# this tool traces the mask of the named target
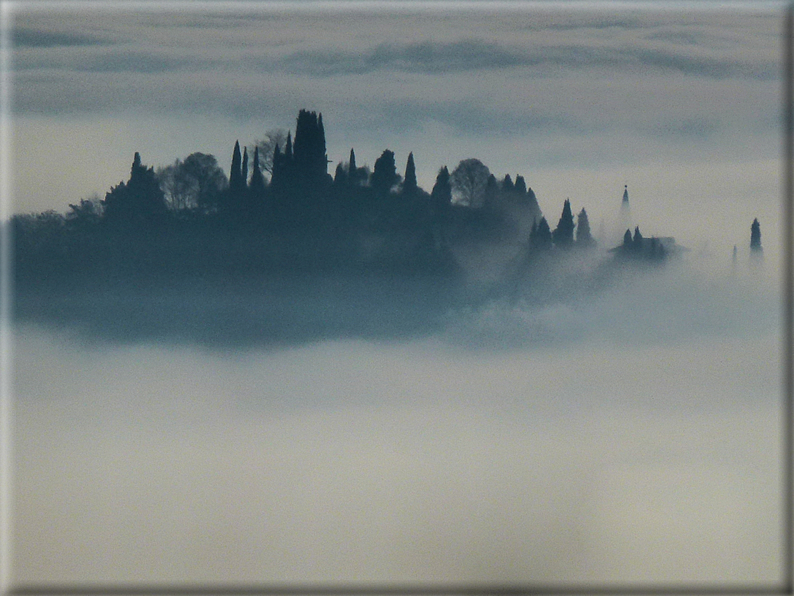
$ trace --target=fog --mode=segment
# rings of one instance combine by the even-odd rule
[[[93,253],[67,271],[46,251],[14,293],[11,451],[11,586],[66,582],[327,584],[555,584],[776,585],[783,576],[782,383],[780,119],[782,2],[721,5],[470,3],[309,3],[87,4],[28,2],[5,7],[3,61],[9,70],[8,167],[15,184],[2,198],[4,214],[58,210],[106,191],[128,177],[135,151],[146,166],[164,166],[197,151],[213,154],[226,169],[236,140],[248,147],[273,127],[294,129],[299,108],[323,113],[330,171],[355,148],[358,166],[370,165],[389,147],[400,172],[413,151],[419,186],[430,192],[440,167],[477,157],[499,178],[524,176],[552,230],[568,197],[574,214],[586,207],[597,251],[550,261],[527,258],[528,228],[509,238],[469,237],[467,227],[447,247],[459,269],[445,278],[388,272],[358,275],[326,269],[307,275],[187,274],[200,266],[149,279],[118,244],[109,269],[91,269]],[[689,249],[659,265],[620,264],[608,250],[620,243],[626,224]],[[249,252],[265,263],[268,246],[302,252],[277,234],[255,235]],[[757,217],[763,232],[764,260],[749,258],[750,224]],[[631,196],[629,221],[616,221],[624,184]],[[304,231],[302,241],[324,258],[322,240]]]
[[[298,338],[286,343],[251,342],[235,347],[189,337],[139,337],[125,342],[94,329],[35,318],[18,323],[14,344],[13,582],[313,582],[564,583],[645,582],[775,583],[782,575],[781,338],[777,266],[729,265],[689,255],[663,269],[622,274],[610,287],[584,297],[533,303],[518,295],[453,305],[424,333]]]

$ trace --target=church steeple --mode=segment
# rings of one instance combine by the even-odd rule
[[[624,185],[624,192],[622,198],[622,206],[628,206],[629,200],[627,188],[627,185]]]

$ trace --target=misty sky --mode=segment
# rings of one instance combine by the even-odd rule
[[[394,151],[400,171],[413,150],[420,184],[429,191],[439,167],[479,157],[497,176],[523,174],[552,222],[568,196],[575,211],[586,206],[594,229],[613,214],[625,184],[629,184],[634,218],[646,235],[674,235],[685,245],[727,254],[734,244],[747,245],[752,218],[760,218],[768,254],[778,255],[781,164],[780,114],[782,4],[756,2],[713,9],[714,4],[558,4],[491,3],[418,5],[414,3],[328,3],[144,5],[45,3],[16,3],[13,10],[13,212],[65,210],[70,202],[103,193],[127,177],[135,150],[148,165],[165,165],[196,151],[212,153],[227,170],[235,139],[249,145],[273,127],[293,128],[299,107],[323,112],[331,171],[355,147],[359,164],[371,165],[386,147]]]

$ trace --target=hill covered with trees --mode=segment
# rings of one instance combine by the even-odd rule
[[[121,337],[148,328],[176,331],[190,326],[221,335],[232,325],[254,336],[286,337],[303,328],[306,337],[347,332],[364,335],[432,327],[450,307],[495,296],[538,302],[563,299],[607,285],[618,263],[662,263],[668,255],[664,239],[643,239],[638,229],[616,248],[607,266],[594,240],[585,208],[575,217],[568,199],[553,230],[539,208],[535,194],[522,175],[497,177],[477,158],[462,159],[452,170],[442,165],[429,192],[418,185],[413,152],[399,168],[394,151],[384,149],[371,168],[358,166],[355,150],[329,174],[323,115],[300,109],[294,131],[273,130],[249,147],[234,143],[228,176],[214,156],[197,152],[155,171],[135,152],[128,179],[109,189],[103,199],[82,200],[63,214],[52,211],[12,217],[17,315],[115,329]],[[153,310],[141,320],[124,318],[154,300]],[[754,241],[760,248],[760,231],[754,230]]]

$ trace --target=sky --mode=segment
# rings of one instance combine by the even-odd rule
[[[23,2],[12,4],[10,63],[13,191],[6,212],[66,211],[71,202],[103,194],[128,176],[133,153],[139,151],[145,164],[163,166],[196,151],[213,154],[226,169],[236,139],[249,146],[272,128],[293,129],[299,108],[323,113],[331,171],[355,149],[358,163],[371,166],[384,149],[394,150],[400,171],[413,151],[420,185],[430,191],[439,168],[476,156],[498,177],[523,175],[552,223],[567,197],[576,211],[586,206],[594,229],[613,215],[628,184],[634,219],[646,235],[672,235],[688,247],[727,254],[734,244],[746,249],[751,219],[758,217],[772,257],[779,255],[781,189],[781,3],[433,3],[241,3],[140,4]]]

